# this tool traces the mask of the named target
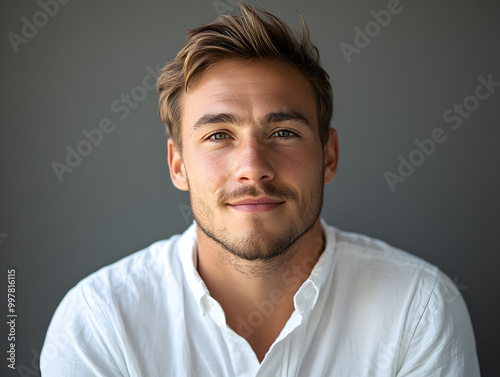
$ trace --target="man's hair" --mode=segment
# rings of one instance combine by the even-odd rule
[[[312,87],[316,102],[320,138],[323,146],[328,140],[328,131],[333,109],[333,95],[328,75],[319,62],[319,51],[310,41],[308,27],[299,12],[302,22],[303,30],[300,36],[296,34],[281,20],[272,14],[260,8],[255,9],[247,5],[240,3],[239,15],[221,15],[211,23],[189,31],[185,44],[173,61],[164,66],[158,80],[157,87],[160,94],[159,105],[159,116],[166,125],[169,134],[178,148],[182,148],[180,124],[181,120],[181,91],[186,91],[193,79],[212,65],[225,58],[246,59],[271,58],[282,60],[295,68],[307,78]]]

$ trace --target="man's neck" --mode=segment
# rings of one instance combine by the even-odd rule
[[[233,255],[212,239],[205,235],[201,229],[197,226],[198,246],[198,271],[205,283],[212,297],[218,301],[224,310],[228,326],[248,341],[261,361],[269,348],[279,334],[294,310],[293,299],[294,295],[310,274],[324,248],[324,240],[319,217],[311,230],[298,240],[286,253],[275,260],[265,261],[247,261]]]

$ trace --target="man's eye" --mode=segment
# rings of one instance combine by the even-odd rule
[[[210,135],[208,139],[212,141],[219,141],[224,140],[228,138],[228,136],[226,133],[222,132],[218,132],[216,133],[212,133],[214,134]]]
[[[296,135],[292,132],[287,130],[278,130],[272,135],[282,138],[289,138],[294,136]]]

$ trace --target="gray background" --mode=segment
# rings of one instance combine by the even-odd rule
[[[8,374],[5,357],[0,358],[2,375],[37,375],[36,362],[50,318],[64,294],[84,276],[154,242],[183,231],[190,222],[187,195],[176,190],[170,182],[166,160],[165,130],[157,117],[157,93],[153,90],[122,120],[110,105],[142,83],[147,71],[174,58],[188,29],[210,21],[218,15],[213,1],[74,1],[62,6],[16,54],[7,36],[10,31],[20,35],[24,16],[30,21],[41,8],[36,2],[5,0],[0,7],[1,51],[1,113],[0,162],[1,166],[0,233],[2,292],[6,292],[7,268],[17,269],[17,365],[25,369]],[[500,89],[496,89],[455,131],[443,119],[444,111],[474,93],[480,75],[500,81],[500,1],[401,1],[402,11],[348,63],[338,45],[342,42],[353,44],[356,25],[362,29],[374,18],[369,11],[387,9],[387,1],[333,1],[277,0],[259,2],[296,28],[300,25],[294,7],[304,15],[335,88],[335,112],[333,126],[340,132],[340,166],[335,180],[327,186],[323,218],[342,229],[371,235],[421,257],[440,267],[459,285],[472,317],[483,376],[493,376],[498,371],[499,307],[498,241],[500,181],[497,174],[500,157]],[[441,127],[449,137],[392,193],[383,175],[385,171],[397,172],[400,155],[407,158],[416,147],[414,140],[429,138],[434,128]],[[111,118],[115,127],[71,173],[64,174],[60,183],[51,166],[54,161],[65,163],[67,145],[73,148],[85,138],[81,131],[97,128],[102,118]],[[2,325],[2,352],[5,356],[7,327]],[[2,294],[1,313],[6,313],[6,293]]]

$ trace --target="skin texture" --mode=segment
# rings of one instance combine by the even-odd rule
[[[324,184],[333,180],[337,167],[338,145],[336,131],[330,128],[329,139],[323,148],[319,136],[315,101],[312,88],[307,80],[299,71],[282,61],[267,59],[245,61],[226,58],[216,63],[194,80],[182,97],[181,122],[182,154],[169,139],[169,164],[172,181],[176,187],[189,192],[194,217],[198,225],[198,270],[213,297],[218,300],[225,312],[228,325],[247,339],[261,361],[293,311],[293,295],[308,276],[324,247],[319,217],[322,204]],[[238,326],[256,307],[255,303],[270,298],[271,292],[280,292],[282,299],[273,309],[273,314],[259,327],[243,332]]]

